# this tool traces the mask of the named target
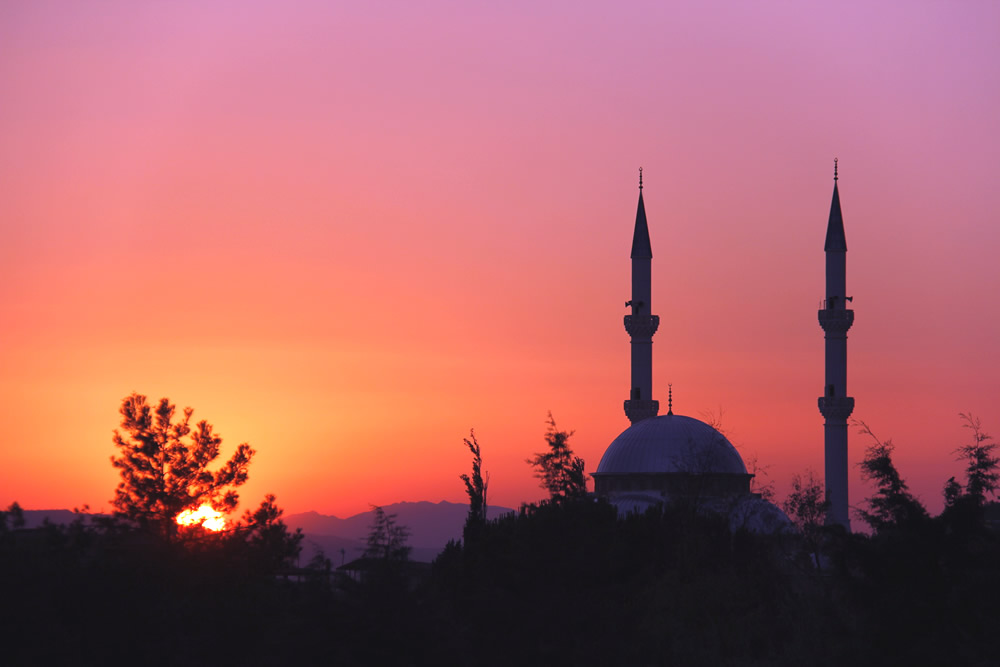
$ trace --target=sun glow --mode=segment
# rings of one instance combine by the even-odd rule
[[[188,509],[181,512],[176,519],[177,523],[182,526],[199,525],[208,530],[215,532],[225,530],[227,526],[226,520],[224,515],[205,503],[200,506],[197,510]]]

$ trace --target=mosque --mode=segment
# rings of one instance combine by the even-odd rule
[[[595,493],[616,505],[620,513],[642,511],[655,504],[683,499],[728,516],[731,527],[769,533],[788,530],[789,520],[779,508],[750,491],[752,478],[735,446],[713,426],[692,417],[673,414],[672,391],[668,391],[667,414],[659,415],[659,401],[652,399],[652,339],[659,325],[659,317],[651,312],[651,244],[642,193],[642,172],[640,168],[638,205],[631,248],[632,292],[623,324],[631,340],[631,390],[623,408],[632,425],[610,443],[594,473]],[[853,409],[853,399],[846,396],[846,333],[853,321],[853,312],[844,306],[852,299],[845,294],[846,243],[838,193],[835,161],[833,197],[826,238],[827,295],[818,317],[826,335],[826,382],[824,396],[819,399],[819,409],[826,419],[825,435],[826,493],[832,504],[826,521],[849,527],[847,507],[847,418]]]

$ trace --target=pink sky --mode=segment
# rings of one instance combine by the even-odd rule
[[[571,442],[593,472],[606,445],[625,427],[629,344],[622,325],[640,164],[653,249],[653,305],[662,322],[654,343],[654,392],[662,402],[672,381],[676,412],[702,418],[714,413],[746,459],[755,454],[783,496],[793,473],[822,469],[823,336],[814,312],[823,296],[823,242],[837,155],[848,245],[848,283],[857,317],[849,339],[849,385],[858,417],[895,444],[899,470],[934,512],[945,480],[962,472],[952,450],[969,439],[957,413],[981,415],[987,431],[1000,434],[996,255],[1000,244],[993,183],[1000,160],[1000,9],[993,3],[580,3],[245,3],[31,3],[0,6],[0,505],[107,508],[118,478],[109,463],[121,399],[133,391],[191,406],[226,438],[226,455],[244,440],[259,451],[242,495],[246,507],[272,491],[285,509],[345,515],[401,500],[465,500],[460,474],[469,468],[462,438],[475,427],[491,477],[491,503],[511,506],[543,496],[524,459],[542,448],[547,410],[575,434]],[[851,503],[868,494],[856,467],[866,442],[851,432]]]

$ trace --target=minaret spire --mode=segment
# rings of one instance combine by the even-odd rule
[[[651,247],[642,190],[642,173],[640,169],[639,201],[638,202],[631,254],[633,260],[640,259],[644,259],[648,260],[652,258]],[[635,285],[634,279],[635,273],[635,265],[633,261],[633,288]]]
[[[826,520],[828,524],[839,524],[850,530],[848,507],[848,466],[847,445],[848,439],[847,420],[853,411],[855,400],[847,395],[847,332],[853,324],[854,312],[846,306],[853,298],[846,295],[846,241],[838,188],[838,164],[834,160],[834,187],[824,249],[826,254],[826,297],[818,314],[819,322],[825,333],[825,381],[824,394],[818,401],[819,409],[825,419],[825,476],[826,494],[830,504]]]
[[[628,400],[624,402],[625,414],[632,423],[658,415],[658,401],[652,400],[652,364],[651,353],[652,337],[659,324],[659,317],[651,314],[651,247],[642,191],[642,169],[640,169],[639,196],[631,250],[632,272],[632,299],[626,303],[626,307],[631,307],[631,313],[625,316],[624,323],[631,340],[631,387]]]
[[[834,188],[824,250],[828,252],[846,252],[847,248],[839,195],[837,184],[838,178],[838,172],[837,161],[835,158],[834,171]]]

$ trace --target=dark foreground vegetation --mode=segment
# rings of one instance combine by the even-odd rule
[[[378,508],[363,557],[334,571],[322,554],[304,568],[297,563],[301,534],[287,531],[273,496],[221,533],[177,524],[176,513],[208,500],[231,506],[253,452],[243,445],[222,469],[210,474],[204,466],[218,456],[221,440],[204,421],[189,429],[190,411],[176,424],[173,407],[164,399],[156,409],[136,394],[123,402],[123,431],[114,438],[122,454],[112,461],[122,472],[114,518],[82,514],[70,525],[26,530],[17,504],[0,513],[0,664],[259,665],[851,665],[996,665],[1000,651],[1000,533],[993,499],[998,485],[996,446],[972,417],[965,417],[975,439],[955,452],[966,465],[965,478],[944,483],[945,511],[931,518],[892,464],[892,445],[861,429],[873,439],[860,468],[874,490],[858,514],[872,535],[823,526],[825,503],[817,480],[796,478],[785,508],[798,529],[779,536],[730,531],[729,522],[688,501],[619,518],[614,506],[587,496],[582,463],[550,416],[546,450],[528,460],[551,498],[496,520],[486,520],[488,479],[474,434],[464,442],[473,457],[471,475],[462,475],[471,504],[462,542],[452,542],[430,567],[408,561],[407,530]]]
[[[296,571],[270,557],[267,547],[208,533],[170,541],[111,521],[19,531],[7,515],[0,538],[2,664],[84,664],[597,665],[755,665],[996,664],[995,628],[1000,627],[1000,538],[973,507],[882,529],[872,537],[824,532],[821,569],[817,569],[801,538],[731,534],[725,523],[682,506],[618,520],[612,506],[589,500],[531,506],[500,520],[469,525],[464,543],[453,543],[427,571],[405,560],[405,550],[373,552],[351,576],[330,571],[324,561]]]

